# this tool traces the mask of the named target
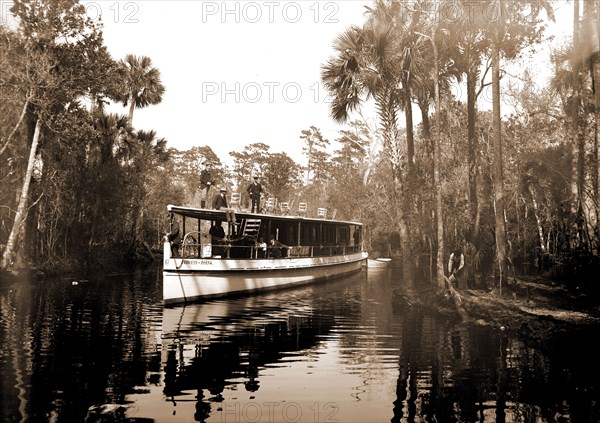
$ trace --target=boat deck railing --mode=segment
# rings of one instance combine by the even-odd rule
[[[326,257],[344,255],[356,253],[361,251],[361,246],[355,245],[302,246],[304,245],[284,246],[274,247],[269,245],[265,246],[260,244],[238,245],[225,241],[222,243],[206,243],[196,242],[195,238],[185,236],[185,241],[180,249],[179,255],[173,255],[174,257],[183,258],[192,258],[251,259],[294,258]]]

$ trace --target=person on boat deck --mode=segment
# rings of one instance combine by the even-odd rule
[[[354,233],[354,246],[357,247],[360,245],[360,235],[361,235],[359,227],[356,227]]]
[[[225,187],[221,187],[219,193],[213,199],[213,204],[212,202],[213,209],[218,210],[223,209],[226,213],[227,221],[235,223],[236,222],[234,210],[229,207],[226,196],[227,190]]]
[[[226,192],[227,192],[226,188],[222,187],[221,187],[218,194],[214,196],[212,204],[213,209],[218,210],[222,208],[228,208],[228,204],[226,196]]]
[[[257,242],[256,246],[257,254],[258,258],[264,258],[266,257],[267,247],[267,243],[265,242],[263,237],[260,237]]]
[[[170,242],[171,246],[171,250],[172,256],[179,256],[180,253],[179,250],[181,243],[181,238],[180,234],[179,225],[175,223],[173,230],[166,235],[167,240]]]
[[[225,232],[221,224],[221,222],[213,221],[209,233],[211,235],[212,253],[213,256],[223,256],[224,252],[225,236]]]
[[[448,272],[456,278],[460,275],[465,264],[464,257],[460,248],[456,248],[451,254],[449,259],[448,266]]]
[[[269,244],[269,248],[270,256],[272,257],[279,258],[283,256],[284,249],[285,249],[289,248],[284,244],[272,237],[270,240]]]
[[[210,171],[206,167],[206,162],[202,161],[200,168],[201,169],[200,178],[201,200],[201,208],[206,208],[206,201],[208,198],[209,191],[213,183]]]
[[[250,196],[251,200],[251,212],[254,213],[254,212],[259,213],[261,212],[260,207],[260,200],[261,194],[263,190],[261,185],[258,180],[258,176],[253,176],[253,182],[247,187],[247,191]]]

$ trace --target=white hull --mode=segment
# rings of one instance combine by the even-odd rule
[[[346,255],[327,257],[311,257],[268,259],[220,259],[216,258],[194,259],[166,258],[163,264],[163,299],[165,303],[174,303],[246,293],[293,286],[318,281],[353,272],[359,271],[367,259],[367,253],[359,252]]]
[[[375,259],[368,259],[368,260],[367,264],[368,268],[387,268],[391,266],[391,263],[392,259],[390,258],[379,258]]]

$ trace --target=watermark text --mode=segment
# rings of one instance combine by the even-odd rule
[[[337,2],[330,1],[326,2],[322,1],[264,1],[260,2],[254,1],[203,1],[201,9],[201,23],[217,22],[224,23],[276,23],[280,22],[293,24],[301,22],[326,23],[339,23],[338,14],[340,6]]]
[[[218,410],[217,414],[214,415],[215,421],[236,423],[239,422],[292,422],[331,423],[340,421],[335,417],[339,411],[339,404],[332,402],[323,403],[315,402],[307,404],[295,402],[249,402],[245,403],[233,402],[225,402]]]

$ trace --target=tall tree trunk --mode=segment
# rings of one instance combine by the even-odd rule
[[[600,203],[599,142],[600,108],[600,4],[596,3],[586,2],[584,8],[584,14],[586,26],[586,34],[585,38],[589,43],[586,53],[589,57],[591,70],[591,87],[593,90],[593,99],[589,100],[593,104],[594,116],[594,123],[590,165],[589,170],[589,176],[591,187],[592,198],[590,208],[590,214],[594,215],[588,217],[588,224],[590,225],[589,234],[592,239],[591,245],[596,245],[596,253],[600,252]]]
[[[2,155],[6,149],[7,149],[13,138],[20,126],[23,121],[30,103],[31,97],[32,97],[29,92],[22,109],[22,111],[13,129],[6,139],[4,144],[0,148],[0,155]]]
[[[406,284],[413,284],[412,269],[412,260],[414,260],[411,247],[410,238],[409,209],[410,205],[408,191],[406,184],[407,178],[402,175],[402,168],[400,142],[400,138],[397,124],[395,103],[391,95],[390,89],[381,92],[378,100],[382,106],[380,109],[380,119],[383,126],[384,148],[390,155],[389,159],[391,164],[393,185],[393,196],[392,203],[394,206],[392,213],[399,234],[400,254],[403,258],[402,262],[403,264],[402,269]]]
[[[128,116],[129,124],[132,128],[133,127],[132,118],[133,120],[133,115],[135,108],[135,101],[133,97],[133,95],[131,95],[130,98],[130,106]]]
[[[429,118],[429,102],[420,100],[419,107],[421,115],[425,154],[428,159],[424,162],[429,166],[421,171],[428,175],[434,176],[435,172],[434,140],[431,134],[431,130]],[[423,228],[429,234],[425,237],[421,236],[429,247],[429,270],[431,277],[431,281],[435,280],[433,275],[437,273],[437,254],[434,258],[433,247],[437,244],[437,239],[432,233],[438,229],[429,225],[427,229]],[[420,217],[426,215],[431,211],[426,209],[430,203],[427,202],[426,197],[431,196],[431,200],[435,204],[436,197],[435,192],[436,188],[434,182],[431,182],[431,188],[426,191],[422,187],[418,190],[419,202],[418,208]],[[436,244],[433,242],[434,236],[436,239]],[[434,211],[436,209],[434,204]]]
[[[434,140],[431,134],[431,129],[429,117],[429,109],[430,105],[429,102],[419,102],[419,108],[420,110],[422,123],[421,123],[423,134],[423,138],[425,142],[425,147],[426,157],[431,158],[431,160],[427,160],[429,167],[427,171],[432,176],[435,170],[434,159]]]
[[[412,285],[414,281],[412,267],[412,263],[414,259],[410,241],[410,223],[408,210],[409,206],[407,200],[408,198],[406,184],[406,178],[402,178],[400,167],[400,163],[392,163],[392,168],[394,185],[393,194],[393,201],[395,212],[394,213],[399,236],[400,254],[402,258],[402,271],[404,282],[408,288]],[[398,137],[397,133],[395,136]]]
[[[595,133],[592,174],[594,199],[596,199],[596,211],[597,225],[596,232],[600,237],[600,173],[599,164],[600,160],[599,153],[600,111],[600,5],[596,4],[596,10],[594,26],[596,30],[596,42],[593,46],[595,51],[593,51],[592,56],[593,75],[595,90]]]
[[[441,113],[441,103],[439,83],[439,63],[435,32],[432,39],[431,39],[434,57],[434,68],[433,72],[434,82],[435,108],[435,129],[434,152],[434,174],[435,196],[436,211],[437,233],[437,274],[436,278],[438,290],[445,289],[445,279],[444,264],[445,260],[444,251],[445,246],[444,241],[443,209],[442,196],[442,188],[440,172],[441,164],[441,121],[440,117]]]
[[[476,243],[478,238],[479,225],[474,223],[478,221],[478,212],[477,181],[477,148],[476,125],[476,93],[475,91],[476,77],[475,71],[469,70],[467,74],[467,129],[468,153],[467,157],[468,169],[470,216],[473,223],[473,227],[471,231],[471,242]]]
[[[529,186],[529,192],[531,196],[535,220],[537,225],[539,238],[540,246],[541,251],[545,253],[546,251],[545,242],[543,233],[543,229],[539,215],[539,210],[535,194],[535,189],[531,186]]]
[[[500,45],[501,35],[499,30],[496,38],[493,43],[492,52],[492,80],[493,124],[493,175],[494,197],[495,225],[496,255],[497,259],[499,282],[500,290],[507,274],[507,244],[505,218],[505,202],[503,182],[503,156],[501,126],[500,93]]]
[[[581,94],[580,93],[581,46],[580,39],[580,4],[579,0],[574,0],[573,28],[572,55],[572,85],[573,89],[571,101],[572,137],[571,152],[572,150],[571,207],[571,213],[573,221],[569,236],[569,241],[570,248],[578,248],[581,244],[581,233],[583,202],[583,181],[584,173],[583,164],[585,143],[581,126],[580,109]]]
[[[404,187],[404,204],[403,211],[406,217],[404,222],[409,222],[413,225],[412,230],[412,234],[419,234],[422,229],[422,222],[414,218],[414,205],[416,186],[415,158],[414,137],[414,131],[411,87],[408,80],[404,82],[405,86],[404,93],[404,106],[406,130],[407,158],[407,170]],[[410,232],[407,233],[407,237],[410,233]]]
[[[414,188],[413,184],[414,180],[414,162],[415,158],[414,139],[413,116],[412,108],[411,93],[409,82],[406,82],[405,91],[404,89],[405,95],[404,103],[405,109],[406,129],[407,149],[408,169],[408,173],[410,188],[411,192]]]
[[[421,115],[422,124],[421,122],[423,132],[423,136],[425,140],[430,140],[431,136],[429,116],[428,114],[430,105],[428,101],[420,103],[419,104]]]
[[[0,265],[0,269],[7,270],[12,266],[13,259],[16,253],[20,233],[21,235],[26,219],[26,212],[29,202],[29,189],[32,177],[35,160],[40,136],[41,126],[41,119],[38,118],[36,123],[28,160],[28,164],[24,178],[20,197],[14,221]]]
[[[596,249],[596,254],[600,254],[600,172],[599,167],[600,158],[599,154],[600,110],[600,88],[595,88],[595,111],[594,134],[592,157],[592,162],[590,170],[592,182],[592,190],[595,215],[595,223],[594,234]],[[594,83],[596,87],[600,87],[600,51],[594,53],[592,60]],[[600,16],[598,21],[600,23]],[[597,9],[600,11],[600,7]]]

